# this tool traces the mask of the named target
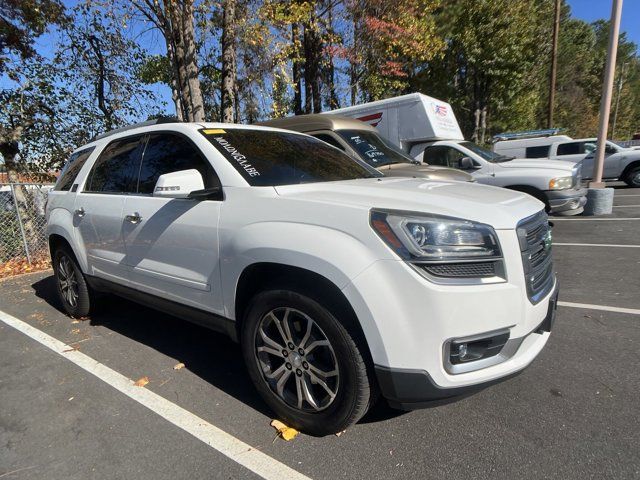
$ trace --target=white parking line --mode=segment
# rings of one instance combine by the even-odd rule
[[[588,217],[572,218],[563,218],[553,217],[550,219],[552,222],[561,221],[575,221],[579,222],[596,221],[640,221],[640,217],[638,218],[609,218],[611,217],[603,218],[592,218]]]
[[[553,242],[553,246],[569,246],[592,247],[602,247],[625,248],[640,248],[640,245],[631,245],[609,244],[600,244],[578,243],[561,243]]]
[[[594,310],[607,311],[619,313],[625,313],[637,315],[640,315],[640,309],[636,309],[624,308],[609,306],[598,305],[578,303],[558,301],[558,306],[574,308],[589,309]]]
[[[613,208],[635,208],[640,207],[640,205],[613,205]]]
[[[134,386],[134,382],[114,370],[26,323],[0,310],[0,320],[60,355],[168,421],[264,479],[275,480],[287,479],[302,480],[311,480],[306,476],[245,443],[199,417],[146,388]]]

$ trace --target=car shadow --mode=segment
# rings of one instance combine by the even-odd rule
[[[93,314],[89,320],[91,325],[100,325],[160,352],[185,364],[187,369],[212,385],[267,416],[273,415],[257,393],[244,367],[241,351],[238,345],[226,336],[159,311],[151,309],[119,297],[104,295],[97,299],[98,304],[97,313]],[[57,294],[53,275],[31,284],[36,296],[42,299],[58,310],[62,310]]]
[[[158,311],[112,295],[103,295],[97,299],[98,304],[97,313],[91,316],[89,321],[91,325],[100,325],[149,347],[169,357],[178,359],[185,364],[187,369],[212,385],[266,416],[272,417],[273,413],[258,395],[246,371],[239,345],[224,335]],[[391,408],[384,399],[380,398],[359,423],[364,424],[380,422],[401,416],[409,412]],[[31,284],[36,296],[62,312],[53,276],[49,276]],[[425,408],[435,407],[460,400],[462,396],[435,402]]]

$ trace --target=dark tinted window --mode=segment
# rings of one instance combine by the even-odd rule
[[[540,146],[526,147],[525,154],[526,158],[546,158],[549,154],[550,146]]]
[[[425,149],[423,157],[423,162],[433,165],[455,168],[459,168],[459,161],[464,155],[463,153],[449,146],[433,146]]]
[[[312,136],[329,144],[344,151],[344,148],[332,135],[320,133],[315,134],[315,132]]]
[[[183,170],[194,169],[198,170],[202,176],[205,188],[212,187],[215,183],[215,175],[212,167],[193,143],[182,136],[171,134],[161,133],[150,135],[141,164],[138,185],[138,193],[152,194],[159,175]]]
[[[568,155],[585,153],[585,146],[584,142],[573,142],[569,143],[559,144],[557,150],[557,155]]]
[[[135,136],[114,141],[107,146],[96,161],[85,185],[85,191],[94,192],[121,193],[130,193],[135,191],[135,180],[139,166],[143,143],[142,136]]]
[[[251,186],[271,186],[368,178],[382,175],[373,169],[356,161],[344,153],[315,138],[299,134],[274,131],[247,129],[204,129],[200,131],[211,143],[240,173]]]
[[[82,168],[86,161],[96,147],[92,147],[73,153],[61,171],[55,186],[53,190],[59,190],[66,191],[70,190],[76,177]]]

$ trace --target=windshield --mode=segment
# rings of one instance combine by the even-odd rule
[[[377,168],[387,165],[401,163],[414,163],[411,159],[403,153],[396,147],[388,143],[380,137],[377,133],[364,130],[339,130],[337,132],[359,155],[368,165]]]
[[[512,160],[515,157],[511,157],[499,154],[486,149],[472,142],[464,141],[459,144],[464,147],[478,155],[485,160],[489,162],[496,163]]]
[[[337,149],[315,138],[299,134],[275,131],[251,129],[226,129],[205,129],[199,130],[206,138],[236,169],[251,186],[271,186],[346,180],[383,176],[378,172]]]

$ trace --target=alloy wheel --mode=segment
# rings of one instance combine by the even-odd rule
[[[75,271],[68,256],[62,255],[59,260],[57,272],[58,281],[63,298],[71,307],[75,307],[77,304],[79,296],[78,289],[78,285]]]
[[[338,392],[340,375],[335,352],[325,333],[315,321],[303,312],[292,308],[280,307],[270,311],[260,319],[255,338],[256,359],[265,381],[274,393],[289,406],[305,412],[320,412],[332,404]]]

